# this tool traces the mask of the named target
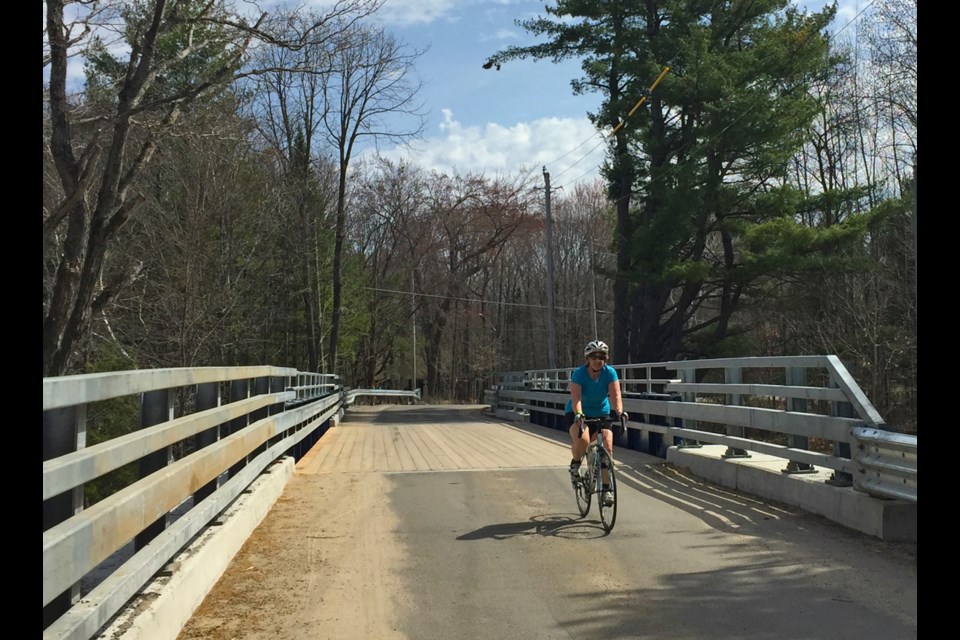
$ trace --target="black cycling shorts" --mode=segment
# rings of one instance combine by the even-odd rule
[[[591,438],[595,435],[598,428],[612,429],[612,425],[616,423],[617,418],[613,412],[611,412],[608,417],[610,422],[606,424],[596,424],[588,423],[587,425],[589,429]],[[568,427],[568,430],[576,421],[576,415],[571,412],[567,412],[565,415]],[[592,419],[590,416],[588,419]]]

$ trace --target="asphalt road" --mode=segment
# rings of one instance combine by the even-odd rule
[[[319,441],[275,505],[179,636],[179,640],[436,639],[703,639],[802,640],[852,638],[907,640],[917,637],[917,545],[884,542],[791,507],[775,505],[694,478],[662,460],[625,451],[618,452],[619,514],[613,532],[604,533],[594,504],[586,518],[579,518],[565,467],[569,455],[561,432],[501,423],[473,411],[440,407],[393,408],[361,410]],[[376,435],[380,464],[389,459],[387,442],[432,444],[429,433],[442,433],[447,442],[469,432],[480,443],[527,442],[530,467],[499,463],[488,453],[482,465],[451,449],[463,469],[428,470],[320,469],[329,449],[351,429]],[[415,460],[414,444],[404,448]]]

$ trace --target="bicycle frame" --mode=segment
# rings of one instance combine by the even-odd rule
[[[612,529],[616,519],[617,506],[615,473],[612,452],[606,448],[603,436],[603,431],[612,427],[612,421],[604,418],[593,418],[580,421],[580,434],[582,438],[583,429],[595,425],[599,426],[585,452],[588,472],[574,481],[574,488],[578,507],[581,517],[587,516],[593,494],[598,497],[597,502],[603,528],[608,534]],[[608,502],[602,498],[608,490],[612,495],[612,501]],[[625,427],[622,416],[621,417],[621,429]],[[603,460],[607,460],[607,468],[603,467]],[[607,477],[604,483],[604,470]]]
[[[589,477],[592,485],[591,493],[598,494],[602,491],[602,470],[598,474],[596,470],[601,455],[600,450],[608,453],[603,438],[603,430],[612,427],[612,422],[604,420],[600,418],[588,419],[584,421],[584,429],[590,423],[599,424],[601,428],[597,430],[594,437],[588,445],[584,455],[587,462]]]

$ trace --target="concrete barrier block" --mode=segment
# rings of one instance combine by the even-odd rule
[[[240,495],[221,517],[220,525],[207,528],[168,566],[177,568],[168,575],[160,575],[139,594],[144,605],[131,607],[121,614],[98,636],[98,640],[107,640],[121,637],[125,640],[176,640],[183,627],[218,581],[235,555],[273,506],[295,470],[293,458],[285,457],[256,479],[248,492]]]
[[[788,460],[762,454],[752,454],[750,458],[723,458],[726,447],[719,445],[706,445],[699,448],[669,447],[666,460],[706,480],[756,496],[790,505],[829,519],[842,525],[887,541],[917,542],[917,506],[914,502],[878,498],[849,487],[838,487],[826,483],[833,471],[818,468],[814,473],[784,473]]]

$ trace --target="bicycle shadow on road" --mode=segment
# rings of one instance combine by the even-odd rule
[[[568,515],[558,514],[532,516],[529,520],[522,522],[501,523],[488,525],[457,537],[456,540],[476,540],[489,539],[502,540],[520,536],[536,535],[575,539],[583,539],[600,538],[609,535],[603,528],[600,520],[590,520]]]

